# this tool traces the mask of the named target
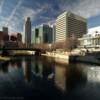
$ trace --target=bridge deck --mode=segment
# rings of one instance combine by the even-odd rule
[[[42,51],[42,49],[32,48],[0,48],[0,50],[23,50],[36,51]]]

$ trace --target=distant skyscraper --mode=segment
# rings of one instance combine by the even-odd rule
[[[25,42],[28,48],[29,47],[31,46],[31,24],[30,17],[28,17],[25,24]]]
[[[41,38],[39,39],[41,39],[41,43],[52,43],[53,41],[53,32],[52,27],[51,27],[48,25],[42,24],[39,28],[39,34]]]
[[[8,27],[3,27],[2,29],[4,33],[8,34]]]
[[[39,28],[38,27],[34,27],[32,31],[31,43],[41,43],[41,40],[40,42],[41,38],[39,34]]]
[[[83,36],[83,34],[86,34],[87,30],[87,22],[85,18],[81,17],[70,12],[64,12],[64,13],[57,17],[56,24],[56,42],[62,41],[67,40],[65,39],[75,36],[73,37],[79,38]]]
[[[53,25],[52,29],[53,27],[53,43],[55,43],[56,39],[56,25]]]
[[[43,24],[39,26],[34,28],[32,32],[32,41],[30,42],[35,43],[52,43],[53,41],[53,31],[52,27],[48,26],[50,25]]]
[[[4,34],[4,41],[8,41],[9,39],[8,31],[8,27],[4,27],[3,26],[2,31]]]

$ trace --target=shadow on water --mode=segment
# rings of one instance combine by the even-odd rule
[[[8,72],[8,68],[9,62],[8,61],[4,63],[3,63],[1,67],[0,65],[0,71],[1,69],[3,73],[7,73]]]
[[[42,98],[40,99],[50,100],[54,99],[55,100],[73,100],[77,99],[78,100],[86,100],[90,99],[92,100],[97,99],[95,100],[100,100],[99,92],[100,86],[99,84],[100,80],[100,70],[99,66],[86,65],[77,63],[75,64],[70,63],[69,65],[59,64],[55,63],[54,59],[45,57],[35,56],[25,56],[27,57],[22,56],[21,57],[17,57],[10,61],[3,63],[1,67],[0,65],[0,90],[3,92],[0,92],[0,96],[6,96],[26,98],[33,97],[31,98],[37,99]]]

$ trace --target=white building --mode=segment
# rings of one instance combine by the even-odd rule
[[[90,47],[100,47],[100,26],[92,28],[89,29],[87,34],[85,36],[84,34],[82,38],[79,38],[80,44],[81,47],[85,47],[83,46]]]
[[[84,34],[88,33],[87,32],[87,23],[86,19],[80,16],[74,14],[70,12],[64,12],[64,13],[57,17],[56,22],[56,42],[63,41],[70,37],[74,37],[73,36],[77,38],[81,38],[83,35]]]

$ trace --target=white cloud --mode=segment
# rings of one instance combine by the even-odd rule
[[[6,0],[2,0],[0,4],[0,13],[1,15],[3,5],[5,1]]]
[[[100,0],[58,0],[58,4],[55,4],[59,6],[59,10],[54,9],[51,4],[47,4],[43,5],[44,10],[42,11],[46,12],[48,9],[48,11],[52,11],[51,15],[52,13],[52,16],[55,12],[57,16],[65,11],[70,11],[76,14],[84,17],[88,19],[89,18],[95,16],[100,15]],[[54,24],[55,22],[55,18],[52,17],[50,21],[49,15],[48,17],[42,16],[41,15],[42,19],[44,18],[46,22],[44,23],[50,24]]]
[[[52,18],[44,16],[41,16],[40,12],[41,13],[43,13],[52,8],[51,5],[50,5],[46,3],[43,5],[41,6],[40,4],[39,8],[35,9],[33,9],[29,7],[21,6],[21,5],[23,1],[24,0],[19,0],[12,12],[11,14],[8,18],[4,18],[1,16],[3,18],[4,19],[0,20],[1,21],[0,24],[2,26],[8,26],[10,32],[14,32],[12,31],[16,30],[14,31],[18,30],[18,27],[23,24],[24,26],[25,20],[27,17],[31,17],[31,21],[33,21],[39,17],[38,15],[40,14],[40,17],[42,17],[42,19],[44,19],[46,21],[50,21],[51,24],[52,21],[49,20],[53,19]],[[1,4],[0,8],[1,6],[1,11],[2,9],[2,5],[3,7],[4,0],[1,2]],[[20,12],[17,11],[21,10],[20,11]]]
[[[100,15],[100,0],[80,0],[77,2],[72,2],[72,5],[67,6],[61,5],[60,6],[63,11],[66,10],[71,10],[73,12],[86,18],[91,18],[89,17]]]
[[[59,6],[58,8],[60,9],[55,9],[55,7],[53,7],[53,4],[49,3],[45,3],[41,4],[39,1],[38,6],[38,8],[34,9],[30,7],[22,5],[21,5],[24,0],[19,0],[12,12],[10,16],[8,17],[10,18],[5,18],[1,20],[2,15],[1,17],[0,15],[0,25],[4,26],[5,24],[9,26],[10,30],[10,31],[17,30],[17,29],[20,25],[24,24],[25,18],[27,17],[31,17],[31,19],[33,22],[38,19],[43,20],[45,24],[46,23],[52,25],[55,21],[55,15],[57,16],[62,13],[63,13],[63,11],[67,10],[67,11],[69,10],[76,14],[77,14],[86,18],[91,18],[89,17],[95,16],[100,14],[100,0],[56,0],[60,2],[56,2],[58,3],[54,5],[58,6]],[[0,1],[0,14],[2,11],[2,7],[4,3],[5,0]],[[45,13],[47,13],[51,14],[51,16],[43,14]],[[78,2],[75,2],[76,1]]]
[[[0,16],[0,27],[6,26],[5,25],[8,20],[6,17]]]
[[[99,15],[100,13],[100,0],[81,0],[75,7],[73,11],[76,12],[81,15],[87,18],[89,18],[93,16]]]
[[[24,28],[25,20],[27,17],[31,17],[31,21],[34,21],[38,14],[44,10],[40,8],[41,9],[36,9],[36,10],[26,7],[23,6],[21,7],[20,8],[21,13],[19,14],[19,12],[15,13],[19,15],[17,16],[14,16],[13,14],[12,20],[10,20],[9,24],[9,28],[10,32],[14,31],[15,30],[16,31],[19,26],[22,25],[23,25]]]
[[[46,22],[47,24],[51,26],[55,24],[55,19],[51,19],[53,20]]]
[[[7,27],[9,23],[13,17],[16,12],[16,11],[20,6],[22,4],[23,0],[19,0],[17,4],[13,10],[11,14],[8,19],[8,23],[7,21],[6,25]]]
[[[37,14],[41,12],[42,9],[36,9],[36,10],[26,7],[23,6],[23,7],[20,8],[21,12],[22,10],[22,15],[21,13],[22,17],[21,15],[22,19],[26,19],[27,17],[31,17],[32,20],[34,20],[34,19],[37,15]]]

